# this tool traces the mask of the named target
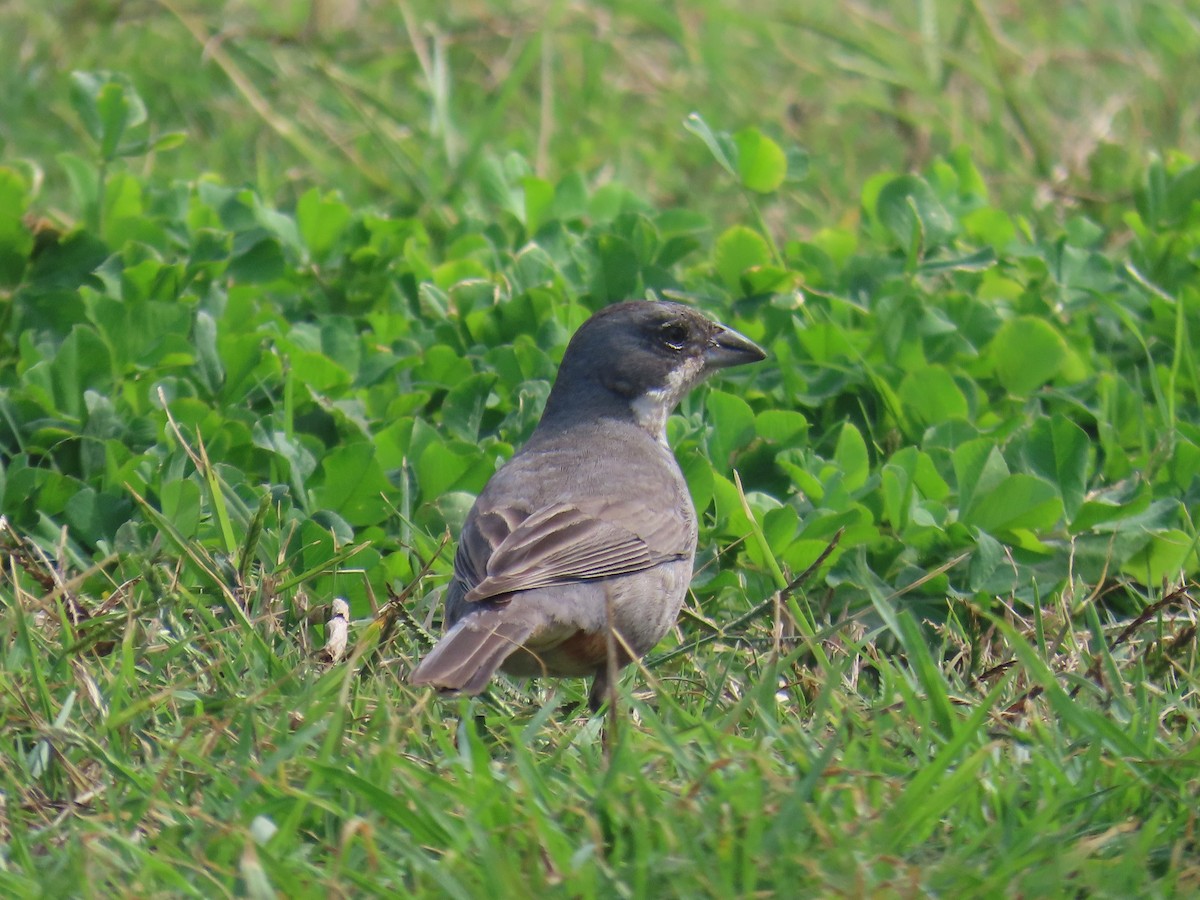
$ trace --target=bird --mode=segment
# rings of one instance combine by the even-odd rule
[[[596,712],[608,696],[611,674],[648,652],[674,625],[691,580],[697,541],[697,518],[687,484],[666,438],[667,418],[690,390],[717,370],[762,361],[768,354],[753,341],[683,303],[646,299],[607,305],[584,322],[569,341],[541,418],[526,444],[491,476],[464,521],[444,599],[444,634],[409,676],[413,685],[433,685],[443,693],[476,695],[484,690],[498,669],[515,677],[593,677],[588,704]]]

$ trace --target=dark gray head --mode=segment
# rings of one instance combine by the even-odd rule
[[[552,425],[560,416],[575,419],[582,415],[630,415],[660,440],[666,417],[692,388],[718,369],[765,360],[766,353],[749,339],[682,304],[663,301],[632,301],[607,307],[593,315],[578,330],[569,343],[543,416],[542,425]]]

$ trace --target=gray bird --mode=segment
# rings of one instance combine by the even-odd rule
[[[665,437],[666,419],[687,392],[715,370],[763,360],[767,354],[753,342],[681,303],[633,301],[607,307],[586,320],[570,341],[539,424],[527,444],[491,478],[466,518],[445,599],[445,635],[412,673],[412,684],[431,684],[446,692],[480,693],[498,669],[515,676],[594,676],[588,702],[595,711],[606,696],[609,680],[608,625],[611,616],[619,667],[649,651],[674,624],[692,576],[698,525],[687,485]]]

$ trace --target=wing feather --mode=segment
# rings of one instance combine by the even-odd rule
[[[490,511],[478,517],[475,527],[464,531],[455,566],[458,577],[469,587],[464,599],[471,602],[494,598],[518,591],[642,571],[665,562],[685,558],[693,552],[695,537],[691,518],[670,509],[656,509],[639,500],[622,502],[596,501],[584,504],[553,504],[517,520],[519,516]]]

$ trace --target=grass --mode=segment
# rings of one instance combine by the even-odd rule
[[[1200,321],[1197,23],[1169,2],[1055,8],[977,3],[792,5],[373,4],[242,4],[213,12],[172,3],[8,5],[1,12],[0,152],[0,894],[7,896],[927,896],[1186,896],[1199,892],[1200,694],[1197,619],[1200,382],[1190,347]],[[497,684],[481,699],[442,701],[406,683],[428,643],[459,522],[489,474],[530,434],[569,333],[597,306],[650,292],[688,298],[770,349],[773,365],[717,381],[687,400],[668,428],[701,517],[701,559],[680,627],[623,682],[616,716],[586,717],[581,684]]]
[[[576,896],[733,896],[762,890],[909,896],[923,893],[1181,895],[1195,891],[1200,874],[1192,841],[1196,777],[1194,657],[1181,661],[1168,649],[1195,621],[1166,605],[1125,635],[1068,636],[1058,650],[1038,648],[1033,625],[1010,615],[995,621],[990,647],[955,646],[950,634],[934,658],[911,619],[903,619],[910,665],[877,648],[879,633],[850,622],[828,630],[826,669],[805,664],[809,649],[786,640],[777,656],[724,644],[672,672],[650,672],[655,689],[636,691],[604,748],[600,720],[562,713],[557,691],[508,706],[467,700],[445,705],[407,687],[386,656],[321,666],[302,650],[316,635],[281,632],[267,616],[251,624],[253,632],[216,616],[184,617],[165,609],[145,627],[122,625],[123,640],[106,655],[59,652],[64,623],[40,621],[37,598],[25,596],[6,610],[4,674],[10,729],[23,737],[5,767],[9,830],[3,879],[9,897],[56,891],[89,895],[350,895],[399,891],[470,897],[492,892],[564,891]],[[971,652],[979,652],[980,678],[960,675]],[[770,644],[770,623],[758,623],[745,637]]]

